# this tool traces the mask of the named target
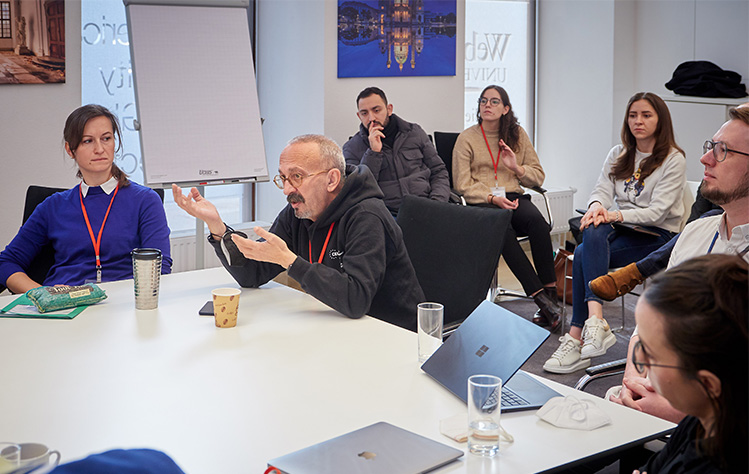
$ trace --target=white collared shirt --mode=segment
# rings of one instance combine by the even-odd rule
[[[730,254],[737,255],[749,245],[749,224],[735,226],[732,230],[730,240],[727,235],[725,214],[701,218],[694,221],[687,225],[679,236],[670,258],[668,268],[671,268],[691,258],[709,253]],[[749,252],[742,257],[749,262]],[[711,250],[710,248],[714,239],[716,240]],[[719,237],[715,238],[717,231]]]
[[[112,177],[107,181],[100,185],[101,189],[109,196],[116,188],[118,183],[116,177]],[[83,181],[81,181],[80,186],[83,197],[86,197],[88,191],[90,187]]]

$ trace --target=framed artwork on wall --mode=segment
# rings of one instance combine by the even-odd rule
[[[0,0],[0,84],[30,84],[65,83],[65,0]]]
[[[456,0],[338,0],[338,78],[357,77],[445,76],[454,76],[456,68]]]

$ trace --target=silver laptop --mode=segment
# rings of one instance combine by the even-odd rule
[[[503,381],[502,398],[502,411],[507,412],[541,408],[550,398],[561,395],[519,369],[550,335],[548,331],[517,315],[491,302],[484,300],[447,340],[420,368],[465,402],[467,397],[467,379],[473,374],[487,374],[499,377]]]
[[[269,461],[268,465],[273,466],[287,474],[322,473],[336,474],[340,473],[353,474],[357,473],[378,474],[410,474],[427,472],[436,469],[453,461],[463,455],[462,451],[432,440],[384,422],[380,422]]]

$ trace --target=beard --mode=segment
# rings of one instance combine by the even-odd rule
[[[702,196],[717,205],[723,205],[749,196],[749,172],[746,172],[741,180],[734,189],[725,191],[712,187],[714,188],[699,189]]]
[[[287,202],[290,204],[295,203],[299,203],[303,204],[307,202],[301,194],[297,193],[292,193],[287,196]],[[307,219],[311,216],[311,212],[309,209],[305,210],[298,208],[294,208],[295,216],[300,219]]]

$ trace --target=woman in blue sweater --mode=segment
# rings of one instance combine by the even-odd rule
[[[98,105],[87,105],[74,110],[67,119],[64,130],[65,150],[78,166],[77,176],[83,180],[80,184],[69,190],[52,195],[37,207],[16,236],[0,255],[0,279],[12,292],[19,293],[42,285],[78,285],[87,282],[111,281],[132,278],[132,263],[130,253],[132,249],[141,247],[158,248],[162,253],[162,274],[170,273],[172,261],[170,256],[169,231],[161,199],[153,190],[129,181],[126,174],[114,164],[114,155],[121,145],[121,134],[117,118],[107,109]],[[35,282],[25,272],[36,255],[47,243],[54,247],[55,261],[43,282]]]

